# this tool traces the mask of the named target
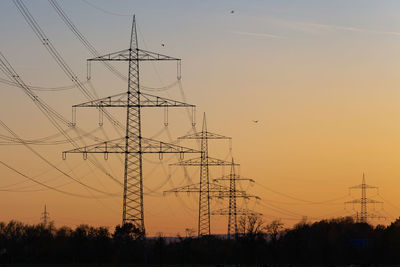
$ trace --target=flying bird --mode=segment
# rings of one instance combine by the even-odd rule
[[[253,120],[254,123],[258,123],[260,121],[258,120]]]
[[[161,46],[164,47],[165,45],[166,44],[162,43]]]
[[[235,14],[233,13],[236,11],[232,10],[230,12],[231,14]]]

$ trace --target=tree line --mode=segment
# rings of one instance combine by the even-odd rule
[[[239,218],[238,225],[238,233],[229,239],[225,236],[206,236],[199,238],[193,236],[193,231],[188,229],[185,236],[178,236],[174,238],[166,238],[161,235],[150,238],[144,238],[141,232],[132,224],[118,225],[112,231],[105,227],[95,227],[87,225],[80,225],[74,228],[64,226],[57,228],[53,223],[32,225],[14,221],[0,223],[0,263],[4,264],[11,263],[105,263],[118,264],[126,263],[149,264],[266,264],[366,264],[380,263],[389,264],[400,262],[400,218],[387,226],[380,225],[374,226],[364,223],[357,223],[350,217],[323,220],[311,223],[303,220],[291,228],[284,228],[282,223],[277,220],[267,224],[259,217],[253,216]]]

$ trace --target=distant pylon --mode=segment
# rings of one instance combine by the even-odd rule
[[[349,189],[361,189],[361,198],[345,202],[345,204],[360,204],[360,212],[357,211],[355,215],[356,222],[361,223],[367,223],[369,217],[370,218],[382,218],[382,216],[377,215],[370,213],[368,215],[367,208],[367,204],[383,203],[383,202],[367,198],[367,189],[374,189],[378,190],[378,187],[369,185],[366,184],[365,178],[365,174],[363,172],[362,184],[350,187]]]
[[[49,218],[49,213],[47,212],[47,208],[45,204],[44,206],[44,212],[43,210],[41,218],[42,219],[42,223],[44,226],[48,226],[47,225]]]
[[[203,123],[201,132],[198,132],[181,137],[177,139],[197,139],[201,140],[201,157],[182,161],[170,165],[185,166],[200,166],[200,179],[199,183],[185,186],[165,191],[165,193],[179,193],[184,192],[195,193],[199,193],[198,227],[198,236],[209,235],[211,234],[210,219],[211,212],[210,211],[210,198],[217,196],[227,196],[229,193],[229,188],[218,184],[210,183],[209,174],[209,166],[228,166],[232,164],[231,162],[209,157],[208,152],[208,139],[232,139],[228,137],[213,133],[207,131],[206,117],[204,112],[203,119]],[[245,195],[244,191],[239,193],[241,196]]]
[[[216,182],[221,181],[229,181],[230,186],[229,187],[229,203],[228,210],[224,209],[220,209],[212,212],[211,215],[228,215],[228,219],[227,234],[229,240],[232,234],[236,236],[238,232],[237,221],[237,215],[262,215],[261,213],[255,212],[248,209],[237,209],[237,191],[236,187],[237,181],[247,181],[254,182],[254,179],[244,178],[240,177],[240,175],[236,174],[235,169],[234,159],[232,157],[231,169],[230,174],[213,180]],[[254,198],[259,199],[259,196],[248,195],[246,192],[246,198]]]

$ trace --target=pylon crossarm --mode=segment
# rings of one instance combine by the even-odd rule
[[[75,108],[80,107],[97,107],[95,108],[104,107],[190,107],[194,108],[196,106],[194,105],[178,101],[156,96],[149,94],[145,93],[141,93],[141,98],[140,105],[136,105],[128,104],[127,97],[127,93],[122,93],[115,95],[95,100],[94,100],[72,106]]]
[[[247,215],[258,216],[262,216],[263,214],[258,212],[247,209],[236,209],[236,213],[235,211],[233,215]],[[211,212],[211,215],[229,215],[230,213],[228,208],[223,208]]]
[[[200,191],[200,183],[196,183],[196,184],[187,185],[185,186],[172,189],[163,192],[166,193],[184,193],[182,192],[191,193],[199,193]],[[210,183],[209,186],[209,190],[210,194],[213,193],[222,193],[224,192],[229,193],[229,187],[228,187],[213,183]]]
[[[111,53],[93,58],[87,60],[90,61],[127,61],[131,60],[148,61],[170,60],[180,61],[181,59],[157,53],[144,50],[140,49],[137,49],[138,53],[136,58],[136,53],[130,53],[131,51],[130,49],[127,49],[112,53]]]
[[[236,191],[235,193],[235,197],[238,198],[250,199],[253,198],[258,200],[261,199],[260,197],[252,195],[248,195],[245,191]],[[228,191],[222,191],[220,192],[216,192],[216,194],[210,195],[210,198],[228,198],[232,197],[232,192]]]
[[[182,155],[182,158],[185,153],[201,153],[200,151],[185,147],[159,141],[148,138],[142,138],[142,153],[178,153]]]
[[[354,204],[361,203],[361,200],[359,199],[354,199],[354,200],[343,202],[346,204]]]
[[[93,58],[86,60],[89,61],[129,61],[129,55],[130,49],[125,49],[120,51],[119,51],[103,55]]]
[[[371,199],[366,199],[366,202],[367,204],[372,203],[370,204],[377,203],[375,204],[384,203],[381,201],[379,201]]]
[[[378,187],[376,186],[367,185],[359,184],[361,185],[358,185],[354,186],[348,188],[350,189],[360,189],[364,188],[373,189],[378,189]]]
[[[172,189],[164,191],[163,194],[172,193],[180,193],[184,192],[189,193],[196,193],[200,192],[200,184],[190,184],[192,185],[187,185],[185,186]]]
[[[136,153],[140,152],[136,150],[132,151],[133,150],[125,151],[125,144],[126,138],[120,138],[114,140],[102,142],[95,144],[74,149],[62,152],[64,160],[67,153],[80,153],[84,154],[84,158],[88,153],[102,153],[106,154],[113,153]],[[178,153],[182,154],[182,158],[185,153],[200,153],[202,152],[193,149],[171,144],[162,142],[147,138],[142,138],[142,149],[141,153]]]
[[[229,137],[213,133],[205,131],[206,132],[198,132],[180,137],[177,138],[179,139],[231,139],[231,137]]]
[[[227,198],[231,197],[232,192],[230,192],[229,187],[228,187],[213,183],[209,183],[209,197],[212,198]],[[168,190],[167,190],[163,192],[164,194],[171,193],[198,193],[202,190],[200,190],[200,185],[198,182],[197,184],[193,184]],[[244,191],[236,191],[236,194],[235,192],[237,198],[243,198],[248,199],[252,198],[261,199],[257,196],[249,195]]]
[[[199,156],[199,158],[195,158],[187,160],[183,160],[176,163],[170,164],[172,166],[201,166],[202,164],[202,160]],[[232,165],[232,163],[227,161],[209,157],[207,159],[207,165],[212,166],[228,166]],[[235,164],[235,166],[238,166],[240,164]]]
[[[366,199],[363,201],[360,199],[356,199],[349,201],[345,202],[345,204],[358,204],[362,202],[364,202],[368,204],[371,203],[371,204],[376,203],[384,203],[381,201],[379,201],[371,199]]]
[[[119,94],[99,99],[94,100],[79,104],[73,106],[74,108],[79,107],[97,107],[95,108],[102,107],[126,107],[128,106],[127,101],[127,93],[121,93]]]
[[[102,153],[106,154],[111,153],[125,153],[125,138],[120,138],[114,140],[102,142],[87,146],[81,147],[66,151],[62,152],[63,159],[67,158],[66,157],[66,154],[71,153],[79,153],[83,154],[84,158],[86,159],[88,153]]]
[[[368,216],[368,218],[377,219],[386,219],[386,217],[381,215],[373,214],[368,214],[367,218]]]
[[[228,193],[230,192],[230,188],[226,186],[221,185],[216,183],[209,183],[209,189],[210,193]]]
[[[150,61],[157,60],[155,61],[162,60],[170,60],[181,61],[181,59],[165,55],[153,52],[147,51],[142,49],[138,49],[138,57],[139,61]]]
[[[231,175],[225,175],[223,176],[222,176],[218,178],[213,179],[213,181],[230,181],[232,179],[236,181],[248,181],[254,183],[252,182],[256,182],[253,179],[249,178],[243,178],[236,175],[233,175],[231,178]]]
[[[375,219],[386,219],[386,217],[381,215],[374,214],[368,213],[366,216],[366,218]],[[358,213],[354,213],[356,214],[351,215],[356,218],[360,217],[360,214]]]
[[[195,107],[195,105],[190,104],[178,101],[165,98],[145,93],[141,93],[141,97],[140,106],[143,107]]]

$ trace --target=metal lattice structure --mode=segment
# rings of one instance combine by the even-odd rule
[[[238,232],[237,221],[237,216],[240,215],[246,216],[249,215],[260,216],[263,214],[247,209],[237,209],[237,198],[244,197],[247,199],[251,198],[260,199],[258,196],[250,195],[246,193],[243,195],[242,193],[238,194],[237,185],[237,181],[248,181],[253,183],[254,181],[253,179],[240,177],[240,175],[236,174],[234,161],[232,157],[231,169],[230,174],[213,180],[216,182],[223,181],[229,181],[229,194],[228,198],[229,200],[229,204],[227,209],[225,208],[214,211],[210,214],[215,215],[223,215],[228,216],[227,236],[230,240],[232,233],[236,236]]]
[[[360,204],[360,212],[357,212],[354,217],[355,217],[356,222],[361,223],[367,223],[368,218],[382,218],[384,217],[375,214],[369,213],[367,211],[367,206],[368,204],[372,204],[383,203],[383,202],[367,198],[367,189],[374,189],[378,190],[378,187],[369,185],[366,184],[365,179],[365,174],[363,174],[362,183],[359,185],[353,186],[349,188],[350,190],[355,189],[361,189],[361,198],[345,202],[345,204]]]
[[[210,211],[210,198],[215,197],[227,197],[229,194],[229,188],[215,183],[210,183],[209,166],[228,166],[233,163],[226,161],[209,157],[208,152],[208,139],[226,139],[230,140],[232,138],[213,133],[207,131],[206,118],[204,113],[203,118],[202,130],[203,131],[177,138],[180,139],[194,139],[201,140],[201,157],[187,160],[180,161],[177,163],[170,165],[183,166],[200,166],[200,179],[199,183],[186,186],[165,191],[165,193],[180,193],[184,192],[191,193],[199,193],[198,227],[198,236],[209,235],[211,234],[210,219],[211,212]],[[239,193],[244,196],[246,195],[243,190]]]
[[[122,223],[132,223],[142,231],[145,235],[143,197],[143,179],[142,158],[144,153],[179,153],[182,155],[186,153],[200,153],[199,151],[142,137],[141,123],[142,119],[141,113],[141,109],[147,107],[190,107],[194,108],[194,105],[168,99],[140,92],[139,65],[141,61],[177,61],[178,79],[180,79],[180,59],[143,50],[138,48],[138,41],[137,37],[135,16],[133,16],[133,22],[131,32],[130,46],[129,49],[89,59],[88,62],[95,61],[121,61],[128,62],[129,66],[128,74],[128,89],[126,93],[116,95],[87,102],[72,107],[96,107],[101,113],[103,108],[114,107],[126,108],[126,133],[125,137],[118,139],[87,146],[63,152],[63,158],[65,159],[67,153],[82,153],[85,159],[88,153],[103,153],[106,159],[110,153],[120,153],[125,155],[124,168],[123,207]]]
[[[44,209],[44,210],[41,215],[42,223],[45,226],[47,226],[49,218],[49,212],[47,212],[47,208],[45,204]]]

